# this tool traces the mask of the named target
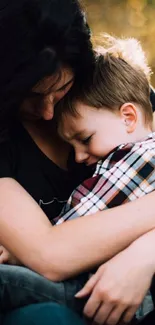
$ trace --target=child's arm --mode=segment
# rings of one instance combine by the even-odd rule
[[[16,181],[9,179],[0,179],[0,242],[5,247],[23,263],[32,269],[50,279],[56,281],[64,279],[100,264],[126,247],[137,238],[155,227],[155,213],[154,208],[155,196],[155,192],[151,193],[144,197],[135,201],[122,206],[97,213],[93,215],[66,222],[58,226],[52,227],[48,219],[38,205],[22,187]]]

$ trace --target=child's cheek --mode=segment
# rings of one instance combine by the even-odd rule
[[[93,142],[90,146],[90,152],[92,156],[93,154],[93,156],[101,158],[104,154],[104,145],[103,147],[102,143]]]

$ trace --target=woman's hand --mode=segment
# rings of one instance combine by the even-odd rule
[[[21,264],[17,258],[10,253],[8,253],[10,252],[1,245],[0,246],[0,264],[6,264],[17,265],[21,265]]]
[[[95,274],[90,279],[83,288],[75,297],[80,298],[90,296],[84,308],[84,312],[85,316],[91,319],[94,324],[104,324],[113,325],[117,324],[120,320],[127,323],[132,319],[139,306],[142,302],[147,292],[150,287],[155,268],[155,257],[151,256],[151,244],[150,237],[152,237],[155,243],[155,232],[150,232],[139,239],[126,249],[101,266]]]

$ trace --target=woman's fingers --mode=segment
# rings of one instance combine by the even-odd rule
[[[17,260],[14,256],[9,253],[7,249],[6,249],[2,246],[0,246],[0,264],[8,263],[9,264],[18,264],[16,263],[17,261]]]
[[[0,264],[6,263],[5,262],[5,250],[3,246],[1,244],[0,249]]]
[[[135,314],[138,307],[139,306],[135,306],[131,308],[127,309],[127,311],[125,311],[126,307],[126,305],[120,305],[116,307],[115,308],[112,304],[108,304],[103,302],[101,306],[98,309],[93,319],[93,324],[96,325],[104,325],[102,324],[111,325],[118,325],[121,318],[123,324],[127,324],[131,321]],[[121,316],[124,315],[123,317]]]
[[[92,294],[88,300],[85,306],[83,311],[84,315],[88,318],[93,319],[95,315],[101,304],[101,300],[99,296],[98,298],[95,294]]]
[[[105,323],[109,316],[113,308],[113,305],[111,304],[105,303],[103,302],[97,311],[93,320],[94,325],[95,324],[100,324],[98,325],[102,324],[101,325]],[[107,322],[106,324],[108,324]]]
[[[91,276],[91,277],[84,286],[75,296],[77,298],[82,298],[86,296],[90,295],[94,287],[98,281],[102,273],[101,274],[100,268],[95,274]]]
[[[121,319],[124,312],[126,308],[126,305],[122,305],[124,304],[117,306],[112,310],[112,311],[108,317],[106,321],[106,325],[114,325],[119,324],[120,319]],[[124,317],[123,320],[124,322]]]
[[[3,264],[4,263],[3,259],[3,255],[1,253],[0,258],[0,264]]]
[[[7,262],[7,257],[5,253],[5,251],[2,251],[0,255],[0,264],[3,264]]]
[[[77,297],[90,296],[84,308],[84,315],[90,319],[95,324],[104,325],[102,324],[111,325],[116,325],[121,321],[126,324],[130,322],[139,306],[142,302],[150,286],[152,277],[154,273],[154,269],[150,261],[150,257],[145,249],[141,252],[141,245],[135,242],[125,250],[113,257],[112,259],[105,263],[103,267],[101,266],[94,276],[90,279],[82,290],[78,293]]]
[[[128,308],[124,315],[122,319],[123,321],[123,323],[128,324],[132,319],[136,313],[137,310],[139,306],[138,305],[136,305],[134,306],[130,307],[132,308]]]

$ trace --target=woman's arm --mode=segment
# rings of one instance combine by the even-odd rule
[[[15,181],[8,178],[0,179],[0,243],[19,259],[21,262],[37,272],[54,281],[62,280],[98,265],[99,265],[126,247],[137,238],[155,227],[155,215],[154,208],[155,192],[135,201],[119,207],[99,212],[93,215],[66,222],[58,226],[53,227],[43,212],[38,205],[22,187]]]

